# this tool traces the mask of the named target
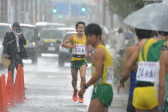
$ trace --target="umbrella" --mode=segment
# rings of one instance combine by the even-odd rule
[[[134,27],[141,29],[153,30],[162,31],[168,31],[168,7],[167,3],[168,4],[166,0],[161,3],[156,3],[150,4],[133,13],[129,15],[124,19],[124,23],[126,23],[126,24],[131,26]],[[146,25],[146,23],[150,24],[151,25]]]

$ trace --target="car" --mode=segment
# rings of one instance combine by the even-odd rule
[[[50,53],[59,54],[60,50],[59,51],[59,47],[62,42],[64,36],[66,32],[65,30],[60,30],[56,29],[58,30],[48,29],[44,29],[40,34],[39,39],[40,37],[40,41],[39,45],[40,43],[39,51],[39,55],[40,57],[42,53]]]
[[[70,48],[61,47],[61,44],[60,47],[60,51],[58,59],[58,64],[60,67],[64,66],[65,61],[66,62],[70,62],[72,55],[71,50],[70,52]],[[64,42],[66,39],[67,41],[67,39],[70,35],[74,35],[78,33],[76,32],[67,32],[64,37],[62,42]]]
[[[47,23],[47,24],[44,29],[56,29],[65,27],[65,24],[61,23]]]
[[[69,27],[61,27],[57,29],[61,30],[65,30],[67,32],[75,32],[77,30],[75,28]]]
[[[37,64],[38,58],[38,53],[39,49],[38,51],[39,47],[38,42],[38,37],[37,39],[38,35],[38,31],[35,27],[34,25],[28,24],[20,24],[20,26],[22,30],[24,36],[26,40],[26,45],[24,45],[25,48],[28,54],[28,58],[26,59],[31,59],[33,64]]]
[[[40,35],[40,32],[46,27],[47,23],[48,22],[37,22],[35,25],[36,29],[38,29],[38,35]]]
[[[2,59],[4,54],[3,53],[3,41],[6,34],[6,32],[11,32],[12,30],[11,25],[6,23],[0,23],[0,59],[1,61]],[[0,63],[0,68],[3,69],[4,69],[4,67],[1,62],[0,60]]]

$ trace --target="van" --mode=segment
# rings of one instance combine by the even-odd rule
[[[35,24],[35,28],[38,29],[38,35],[40,35],[40,32],[46,27],[47,23],[48,22],[38,22]]]
[[[22,32],[26,40],[26,45],[24,45],[25,48],[27,52],[28,56],[27,60],[28,59],[31,59],[33,64],[37,64],[39,47],[38,46],[38,38],[37,40],[38,35],[38,31],[35,27],[34,25],[28,24],[20,24],[20,26],[22,30]]]
[[[6,32],[11,32],[12,30],[11,25],[6,23],[0,23],[0,67],[1,69],[4,68],[1,62],[2,59],[4,54],[3,51],[3,41],[6,34]]]

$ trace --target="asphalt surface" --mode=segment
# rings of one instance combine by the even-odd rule
[[[39,57],[37,65],[33,65],[30,60],[24,60],[24,67],[25,87],[27,88],[25,91],[27,100],[24,100],[24,103],[16,103],[14,104],[18,107],[8,107],[9,112],[87,112],[90,101],[92,91],[93,87],[89,87],[84,95],[84,103],[75,102],[72,100],[72,96],[73,90],[71,84],[71,80],[72,80],[70,72],[70,63],[65,63],[64,67],[58,67],[58,55],[50,54],[42,54],[42,57]],[[109,112],[126,112],[126,107],[127,103],[128,95],[125,91],[121,90],[119,95],[117,92],[116,87],[117,86],[113,85],[113,89],[114,95],[113,99],[112,104],[109,108]],[[91,76],[91,75],[90,63],[88,67],[87,67],[86,79],[89,80]],[[4,71],[0,71],[1,74],[6,74],[6,79],[7,77],[7,70],[2,70]],[[112,55],[115,53],[114,49],[109,49]],[[78,77],[78,89],[80,89],[79,87],[80,77]]]

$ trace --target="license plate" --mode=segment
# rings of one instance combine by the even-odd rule
[[[48,47],[48,51],[55,51],[55,47]]]

